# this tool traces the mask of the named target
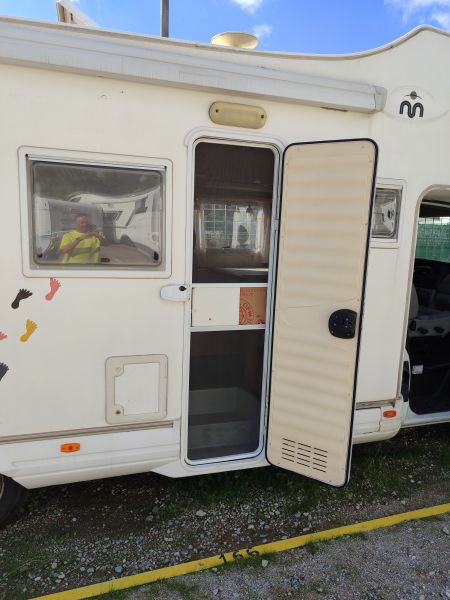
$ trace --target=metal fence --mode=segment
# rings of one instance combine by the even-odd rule
[[[418,233],[416,251],[416,257],[444,262],[450,262],[450,217],[424,217],[419,219]]]

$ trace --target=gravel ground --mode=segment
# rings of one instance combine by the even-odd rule
[[[185,600],[189,599],[266,600],[300,599],[307,600],[444,600],[450,599],[450,539],[449,535],[450,519],[448,515],[438,519],[427,519],[355,536],[349,536],[309,547],[270,556],[266,559],[253,560],[248,564],[193,574],[118,594],[110,594],[108,598],[126,598],[130,600]]]
[[[0,532],[0,599],[19,600],[120,577],[301,534],[446,502],[450,500],[450,424],[405,431],[391,441],[355,447],[350,485],[341,489],[335,489],[270,467],[261,469],[175,480],[164,478],[151,473],[55,487],[32,491],[18,520]],[[400,555],[409,565],[408,553]],[[446,556],[440,549],[433,554]]]

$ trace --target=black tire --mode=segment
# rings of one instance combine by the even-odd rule
[[[2,527],[11,521],[25,499],[27,491],[25,488],[10,478],[0,474],[0,527]]]

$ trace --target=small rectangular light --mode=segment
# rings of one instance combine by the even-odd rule
[[[393,418],[397,416],[397,414],[396,410],[385,410],[383,413],[383,417],[386,418]]]
[[[210,106],[209,115],[212,121],[217,124],[238,127],[258,129],[265,125],[267,118],[266,112],[262,107],[251,105],[245,105],[236,103],[222,102],[215,102]]]
[[[80,443],[65,443],[60,445],[60,451],[63,453],[69,453],[78,452],[80,449]]]
[[[394,241],[397,237],[402,189],[398,188],[377,187],[374,203],[372,225],[372,236],[378,238],[382,238]]]

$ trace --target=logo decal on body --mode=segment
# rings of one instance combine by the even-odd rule
[[[411,93],[405,96],[410,98],[414,103],[413,104],[409,101],[403,100],[400,105],[399,114],[403,115],[406,108],[406,113],[410,119],[415,117],[417,112],[422,119],[424,115],[424,105],[420,102],[416,102],[414,101],[418,99],[423,100],[415,91],[411,91]]]
[[[386,102],[383,112],[388,116],[394,117],[396,119],[403,119],[413,127],[421,127],[429,121],[432,121],[445,118],[450,114],[450,107],[447,98],[443,94],[435,95],[425,88],[420,86],[413,81],[406,85],[402,85],[388,91]]]

